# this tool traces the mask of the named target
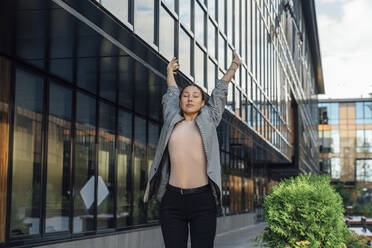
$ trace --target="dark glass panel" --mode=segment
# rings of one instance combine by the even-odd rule
[[[98,180],[97,203],[97,229],[114,228],[114,209],[115,201],[114,203],[115,173],[115,108],[112,106],[101,102],[99,106],[99,122],[98,145]]]
[[[141,64],[137,62],[135,64],[135,91],[134,95],[135,101],[135,110],[137,113],[146,114],[147,96],[148,89],[149,69],[145,67]]]
[[[125,227],[129,225],[130,201],[130,186],[128,189],[128,184],[130,175],[128,173],[131,161],[131,150],[132,128],[132,114],[130,113],[119,110],[118,123],[117,150],[117,158],[116,156],[117,164],[117,227]]]
[[[45,232],[69,231],[70,197],[71,190],[70,188],[71,144],[71,126],[72,104],[72,92],[53,83],[50,83],[50,98],[48,124],[48,138],[47,177],[46,200],[46,209]]]
[[[104,98],[113,102],[116,102],[117,82],[118,59],[115,57],[103,57],[105,58],[100,58],[100,69],[99,73],[100,77],[99,84],[100,97]]]
[[[74,188],[73,192],[74,204],[74,209],[73,232],[76,233],[90,231],[94,229],[94,207],[95,178],[96,156],[95,150],[96,126],[96,100],[83,94],[77,93],[76,108],[75,146],[74,173]]]
[[[13,148],[12,191],[10,229],[10,236],[15,236],[29,234],[38,234],[40,229],[41,185],[42,146],[42,124],[43,80],[33,75],[17,69],[16,73],[15,106]]]
[[[135,126],[134,135],[134,145],[133,178],[133,187],[132,191],[134,199],[133,200],[133,224],[140,224],[145,222],[145,211],[143,201],[143,197],[147,181],[146,182],[147,172],[147,164],[145,155],[146,153],[146,120],[140,117],[136,116],[134,126]]]
[[[133,78],[134,66],[134,60],[128,56],[120,56],[119,59],[119,63],[118,67],[119,71],[118,73],[119,79],[119,97],[118,101],[119,105],[126,107],[131,109],[133,106],[133,84],[134,76]]]

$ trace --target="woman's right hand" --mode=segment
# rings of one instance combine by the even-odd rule
[[[174,70],[178,70],[179,68],[179,66],[178,61],[176,57],[173,57],[171,61],[169,63],[167,67],[167,72],[168,76],[169,74],[173,75],[172,74],[176,75],[178,73]]]

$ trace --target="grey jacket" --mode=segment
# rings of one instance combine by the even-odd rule
[[[195,121],[200,131],[207,160],[207,170],[208,180],[212,190],[212,193],[216,201],[217,206],[222,206],[220,152],[216,128],[220,124],[227,100],[228,88],[228,83],[223,80],[217,80],[216,85],[211,94],[207,103],[201,109]],[[180,91],[177,86],[168,86],[167,91],[162,98],[164,124],[163,124],[154,159],[152,163],[144,196],[143,201],[145,203],[154,196],[160,202],[166,190],[166,186],[169,180],[170,166],[170,161],[168,149],[168,140],[176,123],[184,119],[182,115],[182,110],[179,105],[179,97]]]

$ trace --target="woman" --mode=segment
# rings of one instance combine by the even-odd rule
[[[173,58],[167,66],[167,91],[162,98],[164,124],[163,125],[143,200],[147,203],[154,195],[160,203],[160,221],[163,238],[166,248],[174,248],[187,247],[188,233],[190,226],[191,244],[192,248],[204,248],[213,247],[216,230],[217,211],[221,205],[222,200],[221,187],[221,180],[219,152],[219,147],[216,128],[221,120],[227,97],[228,85],[237,70],[242,64],[234,49],[234,55],[232,63],[222,79],[218,80],[206,105],[202,89],[198,86],[193,84],[186,87],[180,92],[174,78],[175,72],[179,67],[177,59]]]

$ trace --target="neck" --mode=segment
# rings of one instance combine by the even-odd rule
[[[183,115],[186,121],[191,121],[195,119],[199,113],[197,111],[196,113],[190,114],[183,113]]]

